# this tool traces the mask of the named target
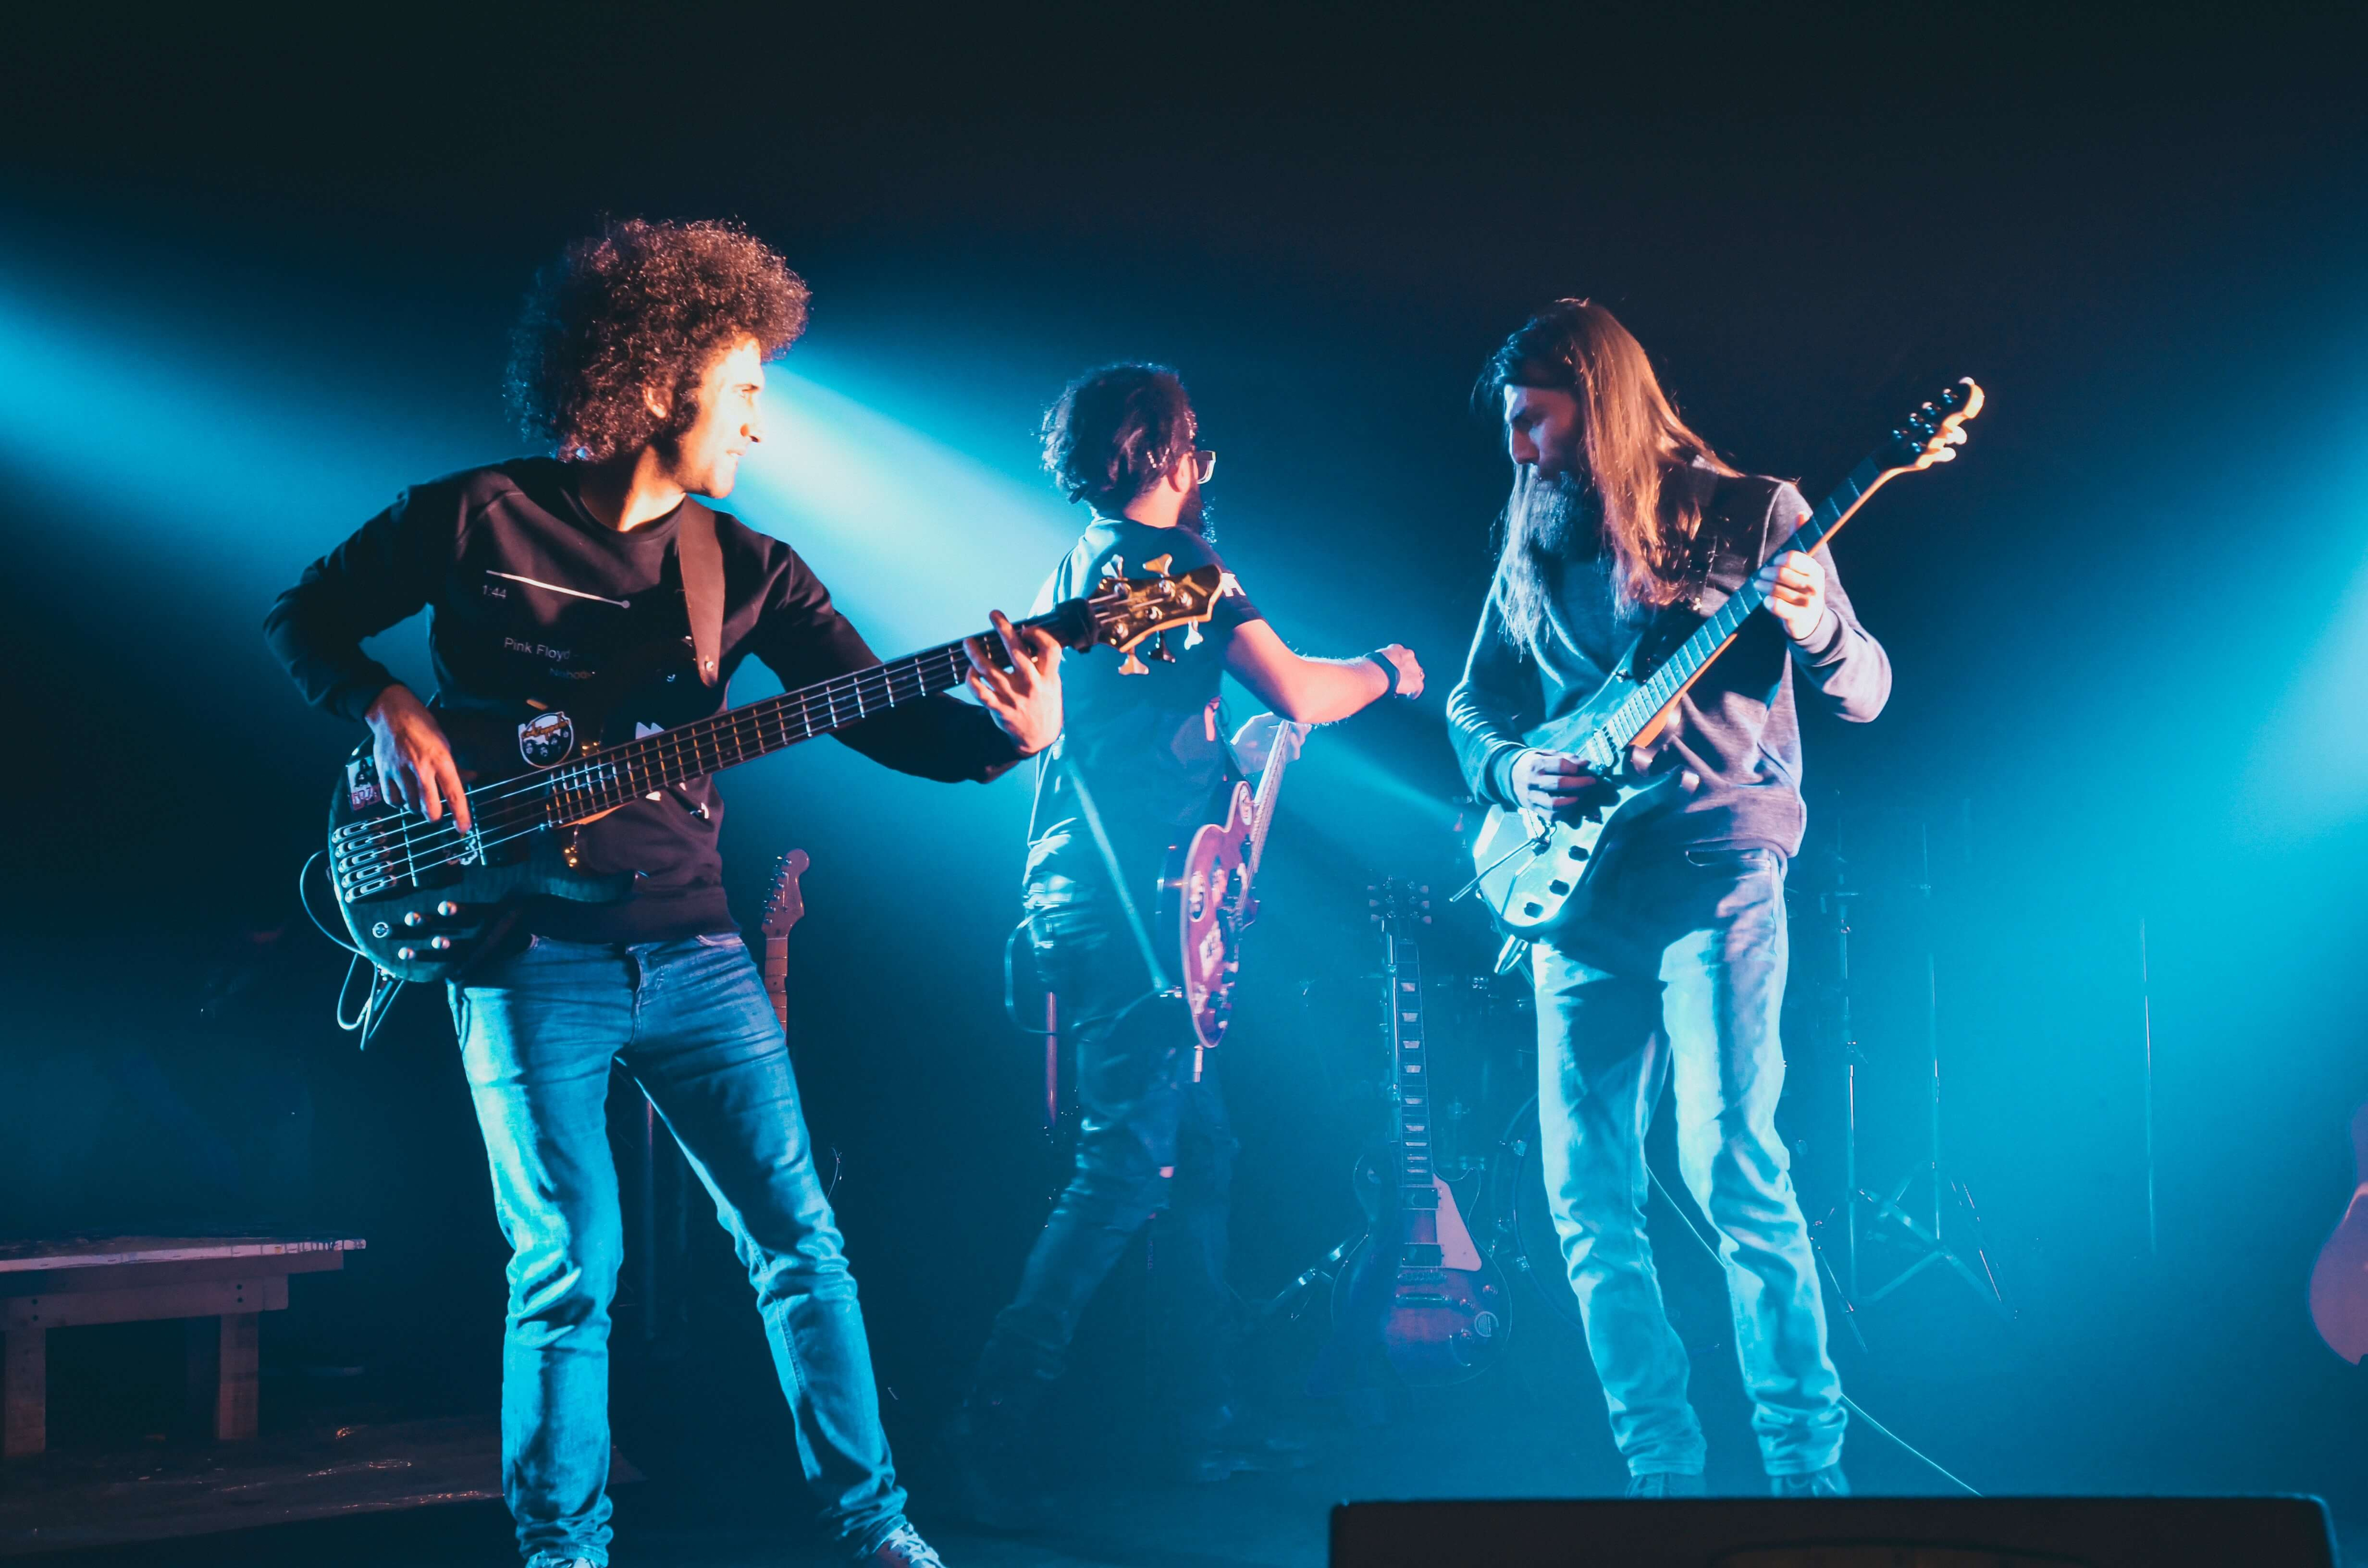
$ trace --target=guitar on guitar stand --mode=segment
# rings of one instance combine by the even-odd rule
[[[1268,1304],[1270,1312],[1330,1274],[1332,1339],[1310,1381],[1310,1392],[1378,1396],[1375,1363],[1384,1364],[1408,1387],[1439,1387],[1468,1381],[1493,1366],[1507,1341],[1508,1302],[1500,1269],[1474,1243],[1453,1192],[1435,1169],[1434,1075],[1428,1045],[1417,931],[1429,922],[1428,889],[1393,879],[1372,892],[1372,917],[1383,930],[1384,1031],[1391,1043],[1393,1125],[1391,1138],[1360,1160],[1354,1185],[1368,1219],[1365,1233],[1328,1254]]]

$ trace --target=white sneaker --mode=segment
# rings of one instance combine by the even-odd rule
[[[899,1526],[876,1550],[858,1561],[868,1568],[947,1568],[939,1555],[909,1523]]]

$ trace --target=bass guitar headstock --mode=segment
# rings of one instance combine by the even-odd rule
[[[1963,378],[1933,400],[1923,404],[1893,431],[1876,456],[1885,478],[1953,460],[1956,448],[1965,443],[1964,425],[1979,415],[1986,402],[1984,391],[1970,378]]]
[[[1123,562],[1115,560],[1093,594],[1061,607],[1042,620],[1069,647],[1082,651],[1102,644],[1127,655],[1122,673],[1138,674],[1147,669],[1134,651],[1149,639],[1159,638],[1150,655],[1167,662],[1174,659],[1165,642],[1167,632],[1209,621],[1219,597],[1235,591],[1223,569],[1212,564],[1173,574],[1167,570],[1172,557],[1162,555],[1144,563],[1144,575],[1127,576]]]
[[[810,866],[810,856],[802,849],[792,849],[777,860],[761,922],[761,934],[768,937],[785,937],[804,913],[800,878]]]

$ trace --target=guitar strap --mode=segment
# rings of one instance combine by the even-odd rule
[[[686,496],[677,524],[677,554],[697,666],[701,683],[712,687],[720,680],[721,637],[724,612],[724,586],[722,553],[714,513],[693,498]]]

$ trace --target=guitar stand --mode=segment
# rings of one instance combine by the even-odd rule
[[[2014,1322],[2019,1314],[2004,1296],[1980,1240],[1979,1219],[1970,1194],[1961,1182],[1942,1179],[1936,1166],[1919,1166],[1906,1176],[1887,1199],[1861,1189],[1855,1197],[1873,1207],[1875,1221],[1894,1222],[1923,1255],[1864,1298],[1870,1306],[1895,1292],[1915,1277],[1936,1267],[1946,1265],[2007,1322]],[[1944,1239],[1941,1225],[1942,1198],[1950,1199],[1973,1220],[1975,1238],[1968,1257]],[[1930,1225],[1922,1221],[1902,1207],[1902,1201],[1920,1176],[1933,1180],[1935,1203]]]
[[[1844,1211],[1847,1290],[1838,1278],[1835,1286],[1850,1311],[1884,1301],[1918,1275],[1944,1265],[2009,1323],[2018,1315],[1999,1287],[1981,1240],[1978,1212],[1965,1186],[1945,1175],[1942,1155],[1941,1051],[1930,825],[1918,823],[1919,881],[1925,977],[1924,1029],[1927,1062],[1926,1155],[1884,1197],[1858,1186],[1859,1071],[1867,1062],[1857,1040],[1851,1013],[1850,903],[1861,892],[1847,886],[1847,860],[1835,849],[1835,885],[1819,895],[1821,907],[1829,915],[1836,947],[1838,1019],[1846,1076],[1845,1190],[1851,1195]],[[1874,1225],[1894,1225],[1921,1255],[1884,1284],[1852,1301],[1860,1288],[1860,1203],[1870,1207]],[[1943,1210],[1951,1206],[1973,1221],[1971,1259],[1947,1238]],[[1920,1178],[1929,1181],[1931,1201],[1928,1219],[1912,1215],[1903,1204]]]
[[[1339,1267],[1365,1237],[1366,1232],[1360,1230],[1341,1242],[1258,1307],[1257,1315],[1262,1319],[1270,1318],[1289,1308],[1289,1317],[1295,1321],[1304,1308],[1298,1303],[1319,1284],[1328,1284],[1337,1278]]]
[[[1820,1233],[1834,1217],[1829,1213],[1825,1220],[1808,1225],[1809,1241],[1816,1264],[1832,1293],[1832,1301],[1839,1304],[1841,1318],[1862,1354],[1871,1348],[1859,1322],[1858,1306],[1828,1256]]]

